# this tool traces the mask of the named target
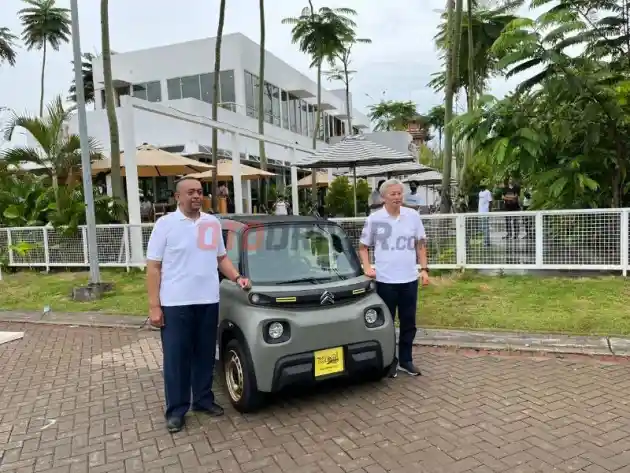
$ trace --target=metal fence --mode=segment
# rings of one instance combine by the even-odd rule
[[[521,212],[498,212],[487,214],[458,214],[422,216],[428,239],[430,267],[438,269],[470,268],[475,269],[526,269],[620,271],[625,276],[630,265],[628,248],[629,236],[628,222],[630,209],[590,209],[576,210]],[[31,227],[27,228],[0,228],[0,260],[11,267],[39,267],[48,269],[55,267],[88,267],[87,237],[85,227],[71,233],[48,227]],[[144,224],[140,226],[120,225],[102,225],[97,227],[98,258],[102,267],[144,267],[143,257],[153,224]],[[356,247],[365,221],[363,218],[333,219],[341,225]],[[508,238],[508,230],[513,231]]]

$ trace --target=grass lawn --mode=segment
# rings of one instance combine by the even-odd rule
[[[630,335],[630,281],[619,277],[575,278],[550,278],[519,276],[484,277],[467,273],[462,275],[433,276],[431,286],[420,290],[418,321],[420,327],[463,328],[479,330],[507,330],[556,333]],[[88,274],[84,272],[43,274],[36,272],[3,273],[3,279],[0,283],[0,310],[42,311],[46,305],[56,312],[99,311],[103,313],[145,315],[147,311],[144,273],[108,270],[102,272],[103,280],[115,282],[115,292],[94,303],[77,303],[69,298],[72,287],[87,283]]]

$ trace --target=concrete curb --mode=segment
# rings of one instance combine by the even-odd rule
[[[497,351],[507,351],[574,355],[630,357],[630,339],[605,336],[577,336],[548,334],[528,334],[513,332],[495,332],[429,329],[418,329],[414,342],[414,346]],[[0,322],[41,324],[119,329],[152,329],[146,323],[146,317],[140,316],[120,315],[96,313],[49,313],[45,314],[33,312],[0,311]]]

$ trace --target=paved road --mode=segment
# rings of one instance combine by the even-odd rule
[[[630,409],[627,394],[630,387],[629,365],[586,359],[534,358],[530,356],[492,356],[423,349],[417,353],[417,361],[427,376],[419,378],[402,377],[377,384],[358,385],[312,393],[305,397],[284,398],[257,415],[241,416],[229,407],[222,419],[192,416],[186,430],[171,437],[164,429],[162,415],[162,381],[160,371],[160,349],[155,332],[144,331],[0,324],[0,330],[27,330],[26,339],[0,346],[0,472],[148,472],[157,473],[196,472],[326,473],[339,472],[482,473],[489,472],[630,472]]]

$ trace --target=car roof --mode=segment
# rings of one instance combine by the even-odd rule
[[[274,215],[260,214],[242,215],[237,215],[221,216],[221,220],[229,220],[246,225],[269,225],[289,223],[335,223],[324,219],[313,216],[301,215]]]

